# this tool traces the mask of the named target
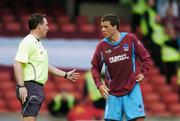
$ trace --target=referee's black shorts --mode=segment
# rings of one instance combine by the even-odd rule
[[[44,99],[44,94],[43,85],[38,83],[34,81],[26,81],[24,82],[28,93],[28,97],[26,102],[24,104],[23,103],[21,107],[22,107],[22,113],[23,117],[31,116],[36,117],[37,117],[39,111],[42,103]],[[27,104],[28,98],[29,100],[31,96],[36,96],[38,97],[38,101],[37,99],[33,99],[30,101],[29,102],[27,106],[27,108],[25,105]],[[18,90],[20,89],[16,88],[17,95],[18,97]],[[26,107],[25,111],[24,109],[25,107]],[[23,111],[24,110],[24,112]]]

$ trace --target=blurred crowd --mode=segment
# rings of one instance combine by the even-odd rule
[[[154,61],[154,64],[158,67],[159,67],[161,74],[165,75],[166,77],[167,83],[170,83],[173,76],[179,76],[180,70],[180,19],[179,15],[180,9],[180,2],[177,0],[132,0],[134,1],[128,0],[121,0],[121,3],[125,4],[129,4],[131,7],[132,14],[131,25],[132,32],[139,34],[140,32],[141,39],[144,44],[149,51]],[[179,84],[180,82],[180,78],[178,82]]]
[[[87,120],[103,120],[103,117],[105,105],[105,99],[101,96],[94,83],[90,70],[88,70],[84,75],[84,87],[82,93],[83,93],[83,97],[82,100],[77,100],[75,96],[71,93],[66,90],[63,91],[54,96],[52,100],[49,102],[48,107],[49,113],[54,116],[58,117],[62,117],[67,116],[68,121]],[[102,74],[102,79],[104,82],[104,74]]]

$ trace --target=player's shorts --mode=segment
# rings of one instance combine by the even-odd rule
[[[136,83],[134,87],[131,92],[125,95],[121,96],[119,96],[109,95],[108,99],[106,100],[105,115],[105,120],[110,119],[120,121],[122,121],[123,115],[124,113],[127,120],[128,121],[137,118],[141,117],[145,117],[145,114],[143,101],[140,87],[139,83]]]
[[[23,104],[22,104],[21,108],[22,106],[22,112],[21,112],[23,117],[31,116],[36,117],[37,117],[39,111],[42,103],[44,99],[44,92],[43,85],[38,83],[34,81],[26,81],[24,82],[28,93],[28,96],[26,102]],[[28,102],[28,100],[29,100],[31,96],[35,96],[39,99],[34,98],[36,99],[31,98],[33,99]],[[17,95],[18,97],[18,94]]]

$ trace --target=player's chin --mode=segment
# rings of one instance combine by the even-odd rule
[[[107,35],[108,34],[103,34],[103,37],[107,38],[111,37]]]
[[[136,82],[140,83],[144,80],[136,80]]]
[[[104,32],[102,32],[102,36],[105,37],[107,37],[107,34]]]

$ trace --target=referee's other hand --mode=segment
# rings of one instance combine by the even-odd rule
[[[22,103],[23,105],[25,101],[26,103],[27,93],[27,89],[24,87],[20,88],[19,89],[19,95]]]

